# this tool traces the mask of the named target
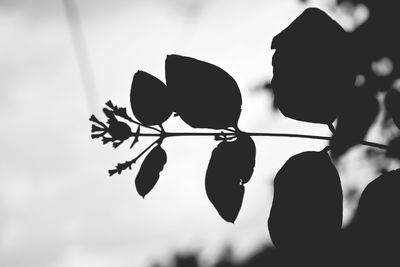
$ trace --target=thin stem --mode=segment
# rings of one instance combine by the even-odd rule
[[[150,129],[154,130],[160,133],[161,131],[155,127],[143,125],[143,124],[137,121],[132,119],[133,118],[122,116],[117,114],[117,116],[118,116],[127,120],[133,123],[138,125],[139,126]]]
[[[270,133],[248,132],[242,132],[251,136],[260,137],[277,137],[304,138],[308,139],[327,140],[331,140],[331,137],[314,135],[297,134],[287,133]],[[210,136],[214,137],[222,133],[218,132],[165,132],[164,136],[165,138],[169,137],[188,136]],[[362,141],[358,143],[360,144],[385,150],[389,147],[387,145],[371,142],[366,141]],[[155,137],[154,136],[160,137],[160,133],[140,133],[139,136]],[[226,136],[233,136],[237,133],[233,133],[228,132],[223,134]]]
[[[134,163],[144,154],[152,147],[153,147],[154,144],[159,143],[160,143],[161,138],[158,139],[152,143],[144,150],[136,157],[132,160],[130,161],[133,163]]]

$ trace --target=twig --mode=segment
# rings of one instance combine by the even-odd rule
[[[249,132],[241,132],[250,136],[259,137],[276,137],[303,138],[310,139],[325,140],[329,140],[333,139],[331,137],[314,135],[297,134],[287,133],[271,133]],[[221,134],[221,132],[165,132],[164,136],[165,138],[169,137],[188,136],[186,137],[195,136],[210,136],[214,137]],[[386,150],[389,146],[373,142],[365,141],[361,141],[359,144],[372,147]],[[148,137],[160,137],[160,133],[140,133],[139,136]],[[222,134],[227,137],[231,136],[235,136],[237,134],[232,132],[224,133]],[[133,137],[137,134],[132,134]]]

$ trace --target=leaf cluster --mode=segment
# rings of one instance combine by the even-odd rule
[[[366,86],[356,86],[357,66],[354,62],[355,44],[339,24],[318,8],[309,8],[273,39],[271,47],[276,50],[272,60],[274,75],[271,83],[277,107],[286,117],[304,122],[326,124],[332,132],[329,145],[321,151],[307,151],[291,157],[277,173],[274,182],[274,197],[268,221],[268,225],[273,243],[280,249],[297,255],[304,243],[307,248],[312,247],[323,255],[338,243],[342,224],[342,208],[343,196],[340,177],[332,160],[341,156],[350,148],[360,143],[371,144],[363,140],[379,111],[379,104],[375,93]],[[115,148],[133,137],[132,147],[144,136],[156,137],[155,141],[132,160],[117,164],[108,174],[113,175],[131,167],[139,158],[147,153],[135,180],[136,190],[144,198],[155,186],[167,161],[167,154],[161,146],[164,138],[186,134],[167,132],[162,124],[174,114],[179,117],[192,128],[209,128],[218,144],[211,154],[205,177],[205,188],[208,198],[223,219],[232,223],[236,220],[242,204],[245,191],[245,184],[249,182],[255,166],[256,147],[250,133],[239,130],[238,121],[241,113],[242,97],[237,83],[227,72],[212,64],[185,56],[168,55],[165,62],[166,83],[143,71],[138,71],[133,77],[130,96],[131,107],[135,120],[128,115],[126,109],[115,106],[109,100],[104,111],[108,121],[104,124],[92,115],[92,138],[101,138],[104,144],[111,142]],[[376,202],[369,202],[370,190],[366,190],[360,202],[360,220],[360,229],[372,229],[370,223],[373,217],[380,214],[380,209],[370,209]],[[400,127],[400,92],[391,89],[386,95],[385,106],[395,124]],[[386,155],[399,158],[400,144],[399,139],[394,139],[387,150]],[[399,170],[385,174],[379,180],[399,180]],[[133,133],[128,123],[135,124],[137,130]],[[155,133],[142,133],[141,129],[151,130]],[[369,188],[381,183],[373,182]],[[364,206],[368,207],[366,212],[362,211]],[[332,126],[337,119],[337,127]]]

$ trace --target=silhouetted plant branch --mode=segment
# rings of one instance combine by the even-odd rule
[[[274,137],[278,137],[301,138],[311,139],[324,140],[328,140],[328,141],[332,140],[332,137],[325,136],[311,135],[301,134],[283,133],[261,132],[246,132],[244,131],[242,132],[251,136]],[[216,137],[222,135],[229,137],[233,137],[237,134],[234,132],[203,132],[165,132],[165,138],[169,137],[198,136],[212,136]],[[389,146],[378,143],[366,141],[362,141],[358,144],[385,150],[387,150]],[[140,133],[139,135],[135,134],[131,136],[155,137],[160,136],[160,134],[154,133]]]
[[[143,150],[140,154],[133,159],[124,163],[118,163],[115,169],[112,169],[108,171],[110,176],[111,176],[116,173],[121,174],[122,171],[126,169],[131,169],[132,165],[151,148],[156,144],[161,144],[163,138],[161,137],[160,137]],[[138,137],[138,135],[136,135],[135,138],[135,140],[137,140],[136,137]]]
[[[126,108],[122,108],[115,105],[110,101],[105,104],[109,109],[104,109],[104,112],[109,119],[107,123],[104,123],[99,120],[93,115],[89,119],[93,122],[92,129],[92,138],[98,138],[102,137],[103,144],[111,143],[114,148],[119,147],[126,139],[133,137],[133,141],[129,148],[133,148],[135,144],[139,142],[139,137],[157,137],[156,141],[152,143],[141,152],[133,159],[124,163],[118,163],[115,169],[108,170],[110,177],[116,173],[121,174],[123,170],[130,169],[134,163],[156,144],[160,145],[165,138],[174,137],[191,137],[195,136],[202,137],[213,137],[217,141],[230,141],[235,139],[240,134],[244,134],[248,136],[261,137],[301,138],[331,141],[333,137],[301,134],[285,133],[257,132],[249,132],[241,131],[237,126],[233,129],[228,128],[224,129],[226,131],[204,132],[167,132],[161,125],[161,130],[150,126],[146,126],[130,117],[127,113]],[[115,117],[119,117],[128,121],[138,126],[136,132],[130,131],[130,127],[125,127],[126,133],[120,133],[126,138],[115,138],[110,133],[110,126],[105,125],[115,122]],[[377,143],[365,141],[361,141],[359,144],[380,149],[387,150],[389,146]],[[143,133],[139,130],[143,127],[158,131],[155,133]],[[329,128],[334,128],[330,123]],[[121,123],[118,119],[117,122]]]
[[[126,108],[122,108],[115,105],[114,106],[110,99],[107,103],[106,101],[106,106],[110,108],[114,113],[115,115],[120,117],[137,125],[150,129],[160,132],[161,132],[160,130],[154,127],[148,126],[146,126],[141,123],[137,121],[132,119],[127,113]]]
[[[329,145],[320,151],[306,151],[290,157],[275,176],[273,201],[268,222],[271,239],[275,246],[295,258],[302,253],[312,262],[311,266],[322,266],[319,261],[330,257],[329,252],[340,240],[343,215],[343,195],[340,176],[331,159],[340,157],[350,148],[358,144],[385,150],[386,156],[400,158],[400,138],[394,139],[387,145],[364,141],[366,134],[378,115],[380,108],[376,94],[355,84],[356,68],[352,55],[355,51],[348,35],[340,25],[321,10],[309,7],[285,29],[272,40],[271,48],[276,50],[272,60],[274,74],[271,84],[276,106],[284,116],[300,121],[327,125],[333,137],[292,133],[250,132],[242,131],[237,127],[242,108],[242,97],[236,81],[222,69],[209,63],[192,58],[176,55],[168,55],[165,62],[166,84],[147,72],[139,71],[133,77],[130,98],[131,108],[136,121],[128,115],[126,109],[117,106],[108,101],[103,111],[108,120],[105,124],[92,115],[92,139],[101,138],[103,144],[111,143],[115,149],[132,137],[131,149],[143,137],[156,137],[155,141],[149,145],[132,160],[117,164],[115,168],[108,171],[110,176],[128,169],[141,157],[147,153],[135,179],[136,190],[142,198],[149,193],[158,181],[160,173],[167,161],[167,155],[161,145],[165,138],[172,137],[197,136],[213,137],[219,143],[212,152],[205,178],[205,187],[208,198],[224,221],[233,223],[236,219],[242,204],[246,184],[252,176],[255,164],[256,148],[252,137],[262,137],[303,138],[329,141]],[[368,224],[374,218],[379,218],[383,209],[391,200],[383,197],[388,191],[390,198],[398,193],[389,191],[398,188],[400,169],[384,174],[369,185],[360,200],[358,227],[363,236],[379,223]],[[193,128],[206,128],[216,130],[212,132],[166,132],[162,125],[173,113]],[[385,97],[385,107],[396,126],[400,129],[400,92],[392,90]],[[396,231],[398,223],[386,228],[387,218],[381,222],[381,228]],[[156,131],[152,133],[142,133],[141,128]],[[371,200],[375,201],[384,200],[378,208]],[[359,235],[355,242],[367,243]],[[134,133],[127,122],[138,128]],[[379,235],[376,244],[386,240]],[[336,128],[332,125],[335,120],[339,121]]]

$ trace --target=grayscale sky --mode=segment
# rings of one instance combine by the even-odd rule
[[[243,206],[235,224],[226,223],[219,216],[207,198],[204,188],[204,177],[211,151],[216,145],[212,138],[177,138],[165,141],[164,147],[168,155],[168,161],[154,190],[143,200],[135,191],[134,180],[138,167],[119,176],[108,177],[107,171],[117,163],[130,159],[138,153],[124,145],[116,150],[90,138],[90,124],[88,120],[91,112],[102,118],[101,107],[109,98],[117,105],[129,107],[129,93],[131,80],[136,70],[144,70],[164,80],[164,61],[167,54],[179,54],[197,58],[218,65],[232,75],[240,86],[243,98],[242,114],[239,124],[246,131],[293,132],[311,134],[330,135],[326,126],[296,122],[271,111],[271,97],[267,93],[253,89],[272,75],[270,42],[274,36],[291,22],[306,7],[294,0],[83,0],[77,1],[95,85],[88,90],[83,85],[62,0],[0,0],[0,139],[0,267],[62,267],[89,266],[144,267],[155,261],[166,259],[177,251],[198,251],[205,262],[214,260],[225,246],[231,245],[237,257],[243,257],[262,244],[270,241],[266,225],[272,196],[272,178],[281,165],[292,155],[302,151],[322,149],[327,143],[314,140],[256,138],[257,151],[256,166],[252,180],[247,184]],[[312,1],[336,18],[347,28],[356,23],[339,10],[330,9],[328,1]],[[189,129],[177,118],[171,118],[166,125],[167,131]],[[357,179],[343,183],[347,187]]]

